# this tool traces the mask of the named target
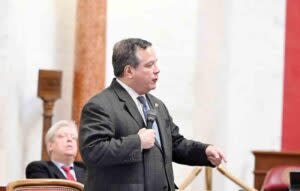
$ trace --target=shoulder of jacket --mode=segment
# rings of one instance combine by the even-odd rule
[[[74,161],[74,165],[78,167],[83,168],[85,169],[86,167],[84,163],[80,161]]]

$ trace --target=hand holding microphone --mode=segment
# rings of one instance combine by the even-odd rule
[[[144,149],[149,149],[153,147],[154,146],[155,138],[155,133],[153,129],[149,129],[143,128],[139,130],[138,134],[140,138],[141,142],[141,148]]]
[[[155,132],[152,128],[152,126],[157,117],[157,114],[155,110],[149,110],[147,114],[147,128],[143,128],[138,131],[138,134],[140,138],[141,142],[141,148],[144,149],[149,149],[153,147],[154,146],[155,138]]]

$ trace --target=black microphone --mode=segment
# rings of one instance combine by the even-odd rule
[[[153,124],[157,117],[157,111],[152,109],[150,109],[147,114],[147,127],[145,128],[150,129],[152,129]]]

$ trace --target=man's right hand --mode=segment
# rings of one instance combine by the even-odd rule
[[[143,128],[139,130],[138,133],[139,136],[141,141],[141,146],[142,150],[145,149],[149,149],[153,147],[154,146],[155,138],[155,131],[153,129],[149,129]]]

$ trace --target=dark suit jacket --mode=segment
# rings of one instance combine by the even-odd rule
[[[26,178],[47,178],[62,179],[66,179],[66,178],[63,174],[57,167],[53,162],[49,161],[34,161],[27,165],[26,170]],[[86,174],[86,169],[85,165],[81,162],[74,162],[74,168],[76,176],[77,181],[83,184],[85,184],[87,175]]]
[[[185,139],[179,132],[178,126],[175,125],[164,103],[150,94],[146,94],[150,107],[154,108],[158,111],[157,123],[159,128],[162,144],[161,148],[156,143],[154,147],[148,150],[141,151],[141,145],[139,136],[137,134],[140,128],[145,127],[144,122],[133,100],[124,88],[114,79],[110,87],[90,99],[84,107],[81,116],[81,120],[79,138],[81,155],[88,169],[88,176],[85,188],[88,191],[94,191],[98,190],[105,191],[149,191],[174,190],[174,179],[172,165],[172,161],[183,164],[192,165],[211,165],[206,156],[205,150],[208,145],[198,142]]]

